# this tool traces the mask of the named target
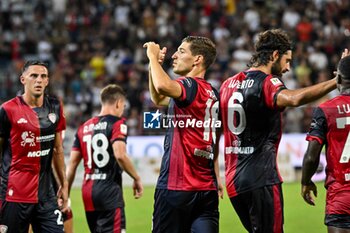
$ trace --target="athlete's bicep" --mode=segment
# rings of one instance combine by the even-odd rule
[[[118,141],[114,141],[112,145],[113,149],[113,151],[114,155],[117,160],[120,159],[122,159],[126,154],[126,144],[125,142],[121,140],[116,140]]]
[[[82,155],[81,155],[80,151],[72,150],[70,154],[70,158],[67,171],[72,170],[74,170],[74,172],[82,159]]]

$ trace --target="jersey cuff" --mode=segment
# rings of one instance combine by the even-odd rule
[[[320,138],[316,136],[308,135],[307,134],[306,140],[309,141],[315,141],[313,140],[317,141],[320,145],[323,145],[323,139]]]

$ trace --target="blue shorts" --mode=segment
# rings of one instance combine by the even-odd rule
[[[28,233],[29,225],[31,224],[34,232],[53,233],[64,233],[62,213],[59,209],[56,198],[52,199],[44,202],[40,202],[36,204],[28,203],[23,203],[11,202],[3,201],[1,206],[0,213],[0,222],[1,228],[7,228],[7,233]]]
[[[177,191],[160,189],[156,189],[154,198],[155,198],[153,217],[153,227],[152,232],[155,233],[211,233],[218,233],[219,231],[218,195],[216,190],[208,191]]]
[[[278,233],[283,233],[283,198],[282,193],[281,184],[275,184],[277,185],[266,186],[251,191],[245,192],[234,197],[230,198],[232,204],[244,227],[245,227],[248,232],[271,233],[271,232]]]
[[[325,219],[325,225],[338,228],[346,229],[350,229],[350,217],[349,215],[341,214],[326,214]]]

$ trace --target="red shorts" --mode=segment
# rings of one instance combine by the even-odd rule
[[[329,187],[328,188],[326,198],[326,214],[341,214],[350,215],[350,201],[349,203],[350,197],[350,188],[349,186],[345,186],[338,184],[336,184]]]

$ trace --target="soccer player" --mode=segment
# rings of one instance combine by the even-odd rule
[[[20,80],[24,87],[24,93],[4,103],[0,110],[0,143],[1,167],[0,174],[1,178],[0,195],[1,206],[0,211],[0,223],[2,230],[8,233],[28,233],[29,224],[32,224],[34,232],[63,232],[62,212],[67,210],[68,185],[65,174],[65,168],[61,132],[65,129],[66,125],[62,104],[56,99],[45,95],[44,92],[49,82],[48,66],[40,61],[29,61],[24,64]],[[61,186],[56,196],[53,187],[52,165],[55,169]],[[62,206],[58,206],[57,198],[62,198]]]
[[[111,84],[102,89],[100,97],[102,104],[100,114],[90,119],[84,123],[78,128],[70,157],[67,176],[70,190],[74,179],[77,167],[83,157],[85,171],[82,192],[87,221],[91,232],[109,232],[120,233],[122,224],[122,214],[124,206],[122,184],[122,170],[126,171],[134,180],[133,187],[135,198],[141,198],[143,191],[143,187],[140,178],[126,152],[127,127],[125,123],[125,119],[121,117],[123,113],[125,104],[125,94],[120,86]]]
[[[326,155],[327,165],[325,186],[327,190],[325,223],[328,227],[328,233],[350,233],[350,150],[349,142],[350,126],[350,57],[348,56],[341,59],[338,65],[337,72],[337,85],[340,95],[323,103],[314,110],[310,130],[307,136],[308,143],[308,147],[303,161],[301,186],[303,199],[310,205],[315,205],[314,199],[311,194],[312,191],[317,197],[317,189],[311,178],[316,171],[319,163],[320,155],[323,145],[326,145]]]
[[[283,199],[281,185],[282,181],[277,166],[277,151],[281,136],[281,114],[285,107],[295,107],[316,100],[337,87],[334,79],[312,86],[295,90],[288,90],[280,79],[282,74],[290,69],[290,63],[292,59],[291,42],[287,34],[278,28],[260,33],[255,46],[256,51],[251,58],[248,70],[239,73],[227,79],[220,88],[220,110],[222,118],[225,143],[224,141],[226,187],[230,200],[242,223],[248,232],[255,232],[276,233],[283,232]]]
[[[219,97],[217,91],[204,79],[206,71],[214,61],[216,56],[215,44],[209,39],[204,37],[190,36],[183,39],[181,44],[172,56],[173,62],[173,71],[177,74],[183,76],[175,80],[171,79],[161,66],[167,48],[160,49],[159,45],[153,42],[144,43],[149,61],[149,84],[152,100],[155,104],[168,106],[169,122],[172,122],[178,126],[168,128],[164,143],[164,154],[162,160],[161,168],[155,192],[155,199],[153,217],[153,233],[187,233],[191,232],[198,233],[213,233],[218,232],[219,221],[218,202],[218,195],[217,164],[217,154],[214,155],[215,127],[211,123],[207,128],[203,122],[207,121],[214,123],[217,118]]]

